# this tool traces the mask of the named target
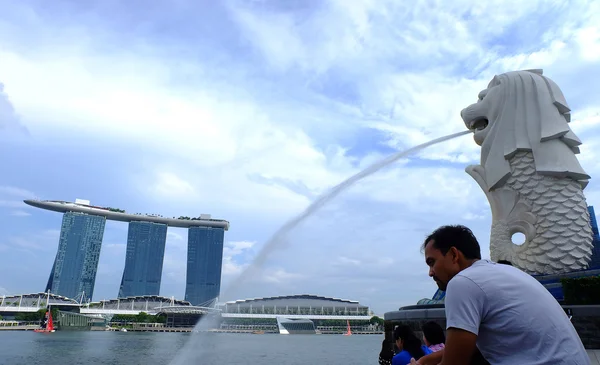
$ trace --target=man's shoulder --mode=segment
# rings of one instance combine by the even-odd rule
[[[497,280],[503,280],[509,276],[513,280],[521,281],[524,279],[521,271],[513,267],[494,263],[487,260],[479,260],[470,267],[459,272],[455,277],[462,278],[456,281],[467,279],[482,287],[487,283],[493,282]]]
[[[447,293],[457,289],[462,290],[476,291],[481,288],[477,280],[479,276],[477,273],[471,272],[465,273],[466,270],[463,270],[451,279],[448,284]]]

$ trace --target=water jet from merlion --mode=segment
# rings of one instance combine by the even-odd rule
[[[253,261],[225,291],[221,297],[230,297],[241,284],[254,277],[262,268],[267,258],[285,242],[288,234],[300,224],[340,194],[361,180],[371,175],[401,159],[430,146],[468,134],[473,132],[468,130],[441,137],[391,155],[371,165],[335,186],[308,206],[302,213],[285,223],[264,245]],[[206,356],[214,356],[205,351],[208,346],[202,341],[210,341],[206,335],[201,333],[193,335],[171,363],[173,365],[180,365],[192,363],[197,364],[210,364],[213,359],[209,360]],[[197,325],[196,330],[202,331],[212,328],[211,316],[204,316]]]

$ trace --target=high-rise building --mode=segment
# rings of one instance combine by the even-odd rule
[[[210,305],[220,295],[220,287],[224,231],[229,230],[229,221],[212,218],[210,214],[201,214],[197,217],[182,216],[169,218],[156,214],[127,213],[124,209],[91,205],[89,200],[77,199],[74,203],[60,200],[24,200],[27,205],[64,214],[58,250],[46,289],[55,294],[86,301],[93,296],[94,287],[100,251],[106,220],[129,223],[126,260],[118,297],[125,297],[152,295],[159,295],[165,246],[167,227],[189,228],[186,290],[185,299],[197,305]]]
[[[600,269],[600,234],[596,217],[593,206],[588,206],[588,210],[590,214],[590,220],[591,226],[593,233],[593,244],[594,244],[592,256],[588,267],[591,269]]]
[[[209,306],[213,305],[220,294],[221,273],[222,265],[224,232],[224,228],[200,227],[190,227],[188,231],[188,242],[187,265],[186,286],[185,299],[194,305],[205,306]]]
[[[67,211],[63,216],[58,249],[47,285],[46,290],[54,294],[84,301],[92,298],[106,220],[106,217]]]
[[[167,231],[167,225],[159,223],[131,221],[129,225],[126,254],[125,266],[118,296],[120,298],[131,296],[154,295],[159,296]]]

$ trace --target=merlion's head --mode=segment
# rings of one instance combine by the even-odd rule
[[[503,185],[510,175],[510,167],[508,160],[518,151],[531,151],[534,157],[537,173],[561,177],[569,177],[579,181],[584,185],[589,177],[581,167],[575,155],[581,142],[569,128],[570,110],[560,88],[552,80],[543,76],[542,69],[510,72],[495,76],[486,89],[480,92],[478,102],[463,109],[461,115],[468,129],[473,130],[475,142],[482,147],[481,162],[486,171],[486,178],[489,188],[493,189]]]

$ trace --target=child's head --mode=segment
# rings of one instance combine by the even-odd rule
[[[434,345],[441,344],[445,343],[445,335],[442,327],[436,322],[431,321],[424,324],[422,328],[423,334],[423,339],[426,345],[429,346]]]

